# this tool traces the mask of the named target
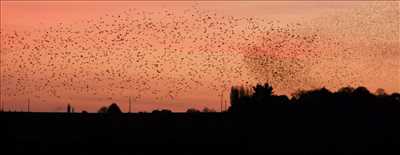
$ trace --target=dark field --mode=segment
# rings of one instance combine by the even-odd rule
[[[86,154],[108,153],[113,154],[191,154],[232,153],[247,154],[271,152],[320,153],[348,153],[371,152],[382,154],[400,152],[399,113],[333,113],[315,112],[311,113],[295,112],[256,114],[210,113],[155,113],[107,114],[53,113],[10,113],[2,112],[0,116],[2,127],[2,150],[12,154],[19,153]]]

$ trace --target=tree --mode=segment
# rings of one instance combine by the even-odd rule
[[[254,87],[253,88],[254,92],[252,96],[255,102],[259,104],[264,102],[268,102],[272,96],[273,94],[273,87],[266,83],[264,85],[258,84]]]
[[[71,108],[72,108],[70,104],[68,104],[67,107],[67,113],[71,113]]]
[[[239,104],[240,100],[240,91],[239,89],[241,88],[235,87],[231,87],[230,95],[230,99],[231,105],[235,105]]]
[[[190,108],[188,109],[187,109],[186,113],[198,113],[201,111],[199,110],[194,108]]]
[[[107,113],[112,114],[117,114],[122,113],[120,109],[116,103],[112,103],[109,107],[108,106]]]
[[[107,113],[108,109],[106,106],[102,106],[98,111],[98,113]]]
[[[206,112],[207,113],[212,112],[216,112],[216,110],[208,108],[209,107],[204,107],[206,108],[203,108],[202,112]]]
[[[228,110],[229,111],[237,111],[243,109],[247,104],[251,103],[252,94],[252,90],[248,88],[241,86],[233,86],[235,87],[231,87],[230,99],[230,103],[231,105]]]
[[[381,96],[387,95],[384,89],[380,88],[378,88],[375,93],[376,95]]]
[[[349,86],[345,87],[340,88],[337,92],[339,93],[343,93],[350,94],[354,91],[354,88]]]
[[[168,109],[161,109],[163,110],[155,109],[157,110],[153,110],[152,113],[157,114],[165,114],[172,113],[172,111]]]
[[[360,87],[356,88],[353,92],[354,95],[359,96],[367,96],[371,95],[371,94],[367,88],[365,87]]]
[[[267,83],[263,84],[265,85],[259,84],[258,84],[254,87],[253,88],[254,92],[253,96],[257,97],[260,96],[265,97],[272,96],[273,92],[273,90],[272,86],[271,86]]]

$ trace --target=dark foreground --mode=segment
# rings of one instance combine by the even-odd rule
[[[383,154],[400,152],[400,141],[399,114],[393,113],[343,113],[339,114],[287,112],[287,113],[250,114],[214,113],[199,113],[123,114],[117,115],[53,113],[0,113],[0,118],[2,126],[1,150],[10,154],[22,153],[27,154],[39,153],[60,154],[95,154],[99,153],[122,154],[204,154],[219,153],[226,154],[230,153],[251,154],[270,152],[320,153],[334,153],[338,154],[347,153],[373,152]]]

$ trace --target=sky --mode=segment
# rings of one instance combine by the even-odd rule
[[[129,97],[132,104],[132,111],[151,111],[155,109],[170,109],[174,111],[185,111],[189,108],[201,109],[206,107],[221,111],[221,103],[229,103],[229,87],[237,85],[252,85],[256,83],[268,82],[273,85],[275,93],[289,95],[298,90],[326,87],[334,91],[343,86],[366,86],[372,93],[378,88],[383,88],[389,93],[400,91],[399,2],[345,1],[299,1],[293,2],[277,1],[220,1],[216,2],[206,1],[163,1],[159,2],[123,1],[114,2],[110,1],[1,1],[1,51],[0,100],[2,107],[6,110],[26,111],[29,99],[31,111],[45,111],[60,112],[66,110],[67,104],[71,104],[78,111],[95,112],[102,106],[117,102],[123,111],[128,111]]]

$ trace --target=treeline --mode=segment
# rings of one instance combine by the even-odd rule
[[[102,106],[97,112],[97,113],[106,114],[121,114],[122,112],[117,104],[118,103],[112,103],[111,105],[107,107],[108,106]],[[195,109],[196,108],[191,108],[187,109],[186,113],[198,113],[202,112],[207,113],[212,113],[217,112],[213,109],[211,109],[207,107],[205,107],[201,110]],[[156,114],[167,114],[172,113],[172,111],[168,109],[156,109],[151,112],[151,113]],[[71,113],[70,110],[70,105],[68,105],[67,109],[68,109],[67,113]],[[88,113],[85,110],[81,112],[84,113]],[[140,113],[148,113],[146,112],[137,112]]]
[[[265,113],[288,112],[334,112],[343,113],[366,112],[400,112],[400,93],[387,94],[383,89],[378,89],[375,93],[371,93],[366,87],[359,87],[355,88],[351,87],[343,87],[334,92],[324,88],[309,90],[302,90],[295,93],[290,98],[285,95],[278,95],[274,94],[272,86],[267,83],[249,87],[239,86],[231,87],[230,96],[230,106],[227,111],[231,113]],[[104,106],[99,109],[97,113],[123,113],[115,102],[108,107]],[[201,110],[193,108],[187,109],[186,113],[212,113],[217,111],[206,107]],[[173,113],[168,109],[155,109],[150,113],[161,114]],[[138,112],[141,113],[148,113],[146,112]]]
[[[230,95],[231,105],[228,110],[229,112],[238,113],[255,113],[291,111],[300,112],[336,112],[343,113],[366,112],[400,112],[400,94],[398,93],[386,94],[383,89],[378,89],[376,93],[371,93],[366,87],[359,87],[355,88],[351,87],[345,87],[341,88],[335,92],[331,92],[329,89],[323,88],[305,91],[298,91],[290,98],[284,95],[274,95],[272,86],[266,83],[267,84],[257,84],[256,86],[250,87],[238,86],[232,87]]]

